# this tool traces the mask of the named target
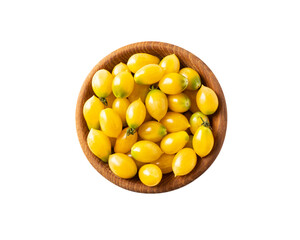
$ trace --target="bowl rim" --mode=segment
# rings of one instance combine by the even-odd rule
[[[188,51],[178,46],[169,43],[154,41],[145,41],[128,44],[112,52],[98,62],[86,77],[81,87],[77,100],[75,115],[76,129],[79,142],[86,157],[93,167],[104,177],[111,182],[120,187],[131,191],[143,193],[157,193],[168,192],[182,187],[190,183],[202,175],[211,165],[217,157],[223,145],[225,139],[227,128],[227,109],[225,97],[222,89],[217,79],[214,74],[210,69],[200,58]],[[218,120],[215,124],[218,128],[216,131],[212,125],[214,136],[216,141],[211,153],[199,161],[193,171],[187,175],[175,178],[173,174],[164,175],[166,185],[165,183],[161,184],[161,183],[154,187],[148,187],[142,184],[137,178],[137,176],[133,179],[122,179],[113,174],[109,168],[107,163],[105,163],[92,154],[87,145],[86,138],[87,134],[86,130],[87,126],[84,127],[83,122],[85,123],[82,111],[85,100],[88,100],[84,96],[91,94],[91,80],[95,72],[104,67],[105,65],[110,72],[115,64],[117,58],[122,58],[125,54],[128,56],[139,52],[143,52],[152,54],[158,56],[162,52],[166,52],[165,56],[174,53],[180,60],[182,67],[186,66],[185,62],[190,61],[188,66],[196,70],[201,77],[202,83],[205,82],[205,86],[211,87],[217,94],[219,101],[219,106],[217,111],[212,118],[215,119],[218,115]],[[200,169],[199,171],[195,172],[196,167]]]

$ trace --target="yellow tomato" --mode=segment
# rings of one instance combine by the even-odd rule
[[[162,118],[160,122],[167,128],[167,132],[171,133],[181,131],[183,131],[190,127],[190,125],[187,119],[183,114],[172,112],[167,112],[163,119]]]
[[[166,127],[161,124],[161,123],[154,121],[149,121],[144,123],[139,127],[138,132],[139,135],[142,139],[147,140],[154,142],[157,142],[161,140],[167,133]]]
[[[131,154],[134,159],[138,161],[148,163],[157,160],[162,154],[163,153],[158,145],[150,141],[144,140],[140,141],[139,141],[134,144],[131,149]]]
[[[209,118],[207,116],[200,112],[195,112],[190,118],[189,123],[190,121],[190,129],[192,134],[195,134],[196,130],[205,122],[209,123]]]
[[[175,156],[172,163],[172,168],[175,175],[176,176],[181,176],[185,175],[189,173],[193,170],[196,165],[197,161],[197,157],[195,152],[193,149],[189,148],[185,148],[181,150],[175,155]]]
[[[149,89],[149,85],[146,85],[134,83],[134,88],[132,92],[128,97],[129,101],[132,102],[139,99],[139,97],[144,104],[147,95],[150,90]]]
[[[127,125],[126,124],[126,113],[127,109],[130,104],[129,100],[126,98],[116,98],[113,103],[112,105],[112,109],[117,113],[118,113],[122,121],[123,126]]]
[[[120,117],[114,110],[110,108],[106,108],[100,112],[100,125],[101,129],[107,136],[112,137],[118,137],[122,130],[122,122]]]
[[[160,60],[159,59],[158,57],[145,53],[139,53],[132,55],[128,60],[127,65],[131,72],[135,73],[141,68],[146,65],[151,64],[158,64]]]
[[[114,148],[114,152],[117,153],[126,153],[130,151],[134,143],[136,143],[137,139],[138,136],[136,132],[135,133],[131,135],[127,135],[127,130],[130,128],[124,128],[119,136],[117,137],[116,142]]]
[[[106,99],[107,103],[106,109],[107,108],[112,108],[112,105],[114,101],[116,98],[112,92]]]
[[[189,135],[184,131],[178,131],[180,132],[171,133],[165,136],[162,140],[160,144],[160,146],[163,152],[164,152],[167,154],[174,154],[176,153],[184,147],[187,143],[189,139]]]
[[[168,108],[168,100],[166,95],[161,91],[157,89],[153,89],[148,93],[146,98],[145,103],[147,110],[152,117],[158,121],[159,121],[164,117],[167,112]]]
[[[193,135],[189,135],[189,140],[185,146],[185,148],[193,148],[192,141],[193,143]]]
[[[112,71],[112,75],[115,76],[121,72],[126,71],[130,73],[130,71],[127,65],[121,62],[115,66]]]
[[[128,129],[128,134],[130,134],[134,133],[137,128],[144,122],[146,114],[146,110],[145,106],[141,100],[142,99],[138,99],[130,104],[127,109],[126,114],[126,121],[130,129]]]
[[[215,92],[210,88],[203,85],[202,85],[200,89],[197,94],[196,99],[197,105],[201,112],[205,114],[206,115],[210,115],[214,113],[217,110],[218,106],[218,98]]]
[[[188,83],[187,90],[197,90],[201,85],[201,79],[199,75],[194,69],[190,68],[186,67],[188,68],[182,68],[179,72],[179,73],[188,79]]]
[[[133,159],[126,155],[127,154],[120,153],[116,153],[109,156],[109,160],[108,161],[109,167],[114,174],[121,178],[127,179],[131,178],[135,176],[137,172],[137,167]]]
[[[100,129],[99,117],[100,111],[104,109],[104,105],[103,104],[97,97],[93,96],[92,97],[88,99],[85,103],[83,107],[83,114],[86,121],[87,125],[90,130],[92,128],[96,129]]]
[[[110,94],[112,90],[112,83],[113,77],[111,73],[104,69],[100,69],[102,70],[98,70],[94,75],[92,79],[92,87],[94,92],[100,99],[105,105],[107,105],[106,100],[105,98],[110,95]]]
[[[185,112],[189,110],[191,104],[190,100],[187,95],[183,94],[185,93],[179,93],[181,94],[169,95],[168,98],[168,105],[169,107],[172,111],[181,113]]]
[[[143,165],[139,170],[139,177],[142,183],[150,187],[155,186],[159,184],[162,178],[162,173],[161,169],[157,166],[153,164],[145,164],[147,165]]]
[[[159,86],[160,90],[167,94],[178,94],[185,90],[188,84],[188,80],[183,76],[177,73],[169,73],[165,75],[164,76],[159,82]]]
[[[92,128],[89,133],[87,137],[87,142],[88,146],[92,153],[102,160],[102,161],[107,162],[108,160],[108,158],[111,153],[111,143],[109,139],[102,131],[98,130]]]
[[[185,93],[189,98],[191,102],[191,105],[189,110],[194,113],[195,112],[199,111],[199,109],[196,102],[197,91],[194,91],[186,90],[182,93]]]
[[[138,84],[150,85],[155,83],[159,81],[163,76],[164,72],[162,68],[157,64],[148,64],[139,69],[135,74],[134,77],[135,82]]]
[[[133,77],[130,72],[124,71],[122,72],[121,72],[117,75],[114,78],[112,84],[112,90],[114,95],[118,98],[125,98],[129,96],[132,92],[134,87],[134,81]]]
[[[166,153],[162,154],[160,158],[157,160],[151,163],[157,165],[161,170],[163,174],[166,174],[172,172],[172,162],[174,158],[175,155],[173,154],[164,154]]]
[[[214,143],[214,139],[213,134],[210,128],[209,128],[204,125],[203,125],[199,127],[195,133],[193,139],[193,147],[195,151],[200,157],[204,157],[208,155],[211,151],[213,147]]]
[[[180,68],[180,63],[178,57],[174,54],[173,54],[165,57],[161,60],[159,64],[163,69],[165,74],[170,73],[178,73],[178,72]]]

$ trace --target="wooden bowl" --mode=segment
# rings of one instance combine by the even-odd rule
[[[225,98],[219,83],[212,71],[208,68],[204,62],[194,55],[186,50],[177,46],[171,44],[159,42],[153,42],[149,41],[131,44],[123,47],[113,52],[101,60],[91,71],[85,80],[81,88],[78,98],[76,109],[76,128],[80,144],[84,153],[91,164],[100,174],[113,183],[121,187],[132,191],[146,193],[157,193],[170,191],[184,186],[196,179],[206,171],[214,161],[221,149],[225,136],[227,124],[227,112]],[[83,115],[83,106],[86,100],[90,98],[94,94],[91,83],[93,75],[100,69],[106,69],[111,72],[115,65],[121,62],[127,63],[128,58],[135,53],[148,53],[156,56],[161,59],[165,56],[174,53],[179,59],[182,67],[190,67],[196,70],[200,75],[203,84],[213,89],[217,94],[219,101],[218,111],[211,116],[211,121],[215,142],[214,146],[210,154],[202,159],[198,158],[197,164],[193,171],[186,176],[176,177],[171,173],[164,175],[162,180],[159,185],[152,187],[145,186],[139,181],[138,176],[128,180],[119,178],[109,169],[108,164],[99,159],[89,150],[86,139],[89,131]]]

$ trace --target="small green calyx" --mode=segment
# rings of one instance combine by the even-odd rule
[[[133,135],[135,134],[136,130],[137,129],[132,128],[128,128],[126,132],[126,136]]]
[[[106,98],[102,97],[101,96],[100,100],[106,107],[108,104]]]
[[[205,127],[207,127],[211,129],[211,126],[209,122],[203,120],[203,119],[200,115],[200,117],[202,121],[201,127],[203,125]]]

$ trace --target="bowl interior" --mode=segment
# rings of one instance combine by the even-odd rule
[[[227,124],[227,113],[226,104],[223,92],[218,81],[212,72],[203,61],[191,53],[184,49],[171,44],[159,42],[140,42],[125,46],[113,52],[101,60],[91,71],[85,80],[79,94],[76,109],[76,128],[79,140],[84,153],[89,161],[96,170],[107,179],[113,183],[121,187],[135,192],[152,193],[167,192],[184,186],[197,178],[206,171],[216,158],[221,149],[225,136]],[[203,158],[198,157],[198,161],[196,166],[190,174],[180,177],[174,177],[174,173],[165,174],[159,185],[152,187],[147,187],[140,182],[137,176],[129,180],[121,179],[112,173],[107,164],[98,159],[88,148],[86,139],[89,131],[82,113],[84,102],[94,94],[91,85],[92,78],[96,71],[104,68],[111,72],[115,65],[121,62],[127,63],[128,58],[135,53],[141,52],[148,53],[156,56],[161,59],[165,56],[174,53],[179,59],[182,67],[190,67],[196,70],[201,77],[202,83],[215,91],[219,100],[219,106],[217,111],[210,118],[215,141],[214,146],[210,154]]]

